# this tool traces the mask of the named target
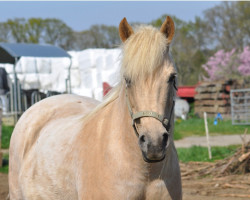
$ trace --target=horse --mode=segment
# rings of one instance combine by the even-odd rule
[[[10,141],[9,170],[9,192],[11,200],[40,200],[49,199],[72,200],[127,199],[131,200],[156,199],[169,199],[178,200],[182,199],[182,189],[179,162],[173,139],[174,121],[174,103],[176,91],[176,79],[177,73],[169,49],[175,30],[174,23],[171,17],[167,17],[159,30],[149,25],[143,25],[132,28],[124,17],[120,23],[119,28],[119,34],[122,42],[121,47],[121,60],[120,81],[112,90],[106,99],[101,103],[90,98],[69,94],[58,95],[44,99],[30,107],[20,118],[15,127]]]

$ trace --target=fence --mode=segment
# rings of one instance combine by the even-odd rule
[[[250,125],[250,88],[246,89],[238,89],[232,90],[230,91],[231,107],[232,124],[235,125]]]
[[[16,84],[17,84],[16,89],[15,91],[14,83],[10,82],[9,85],[10,91],[9,91],[4,95],[0,96],[0,110],[2,106],[3,111],[4,109],[4,114],[2,120],[4,124],[10,126],[14,126],[17,121],[24,111],[25,111],[31,106],[37,102],[47,97],[49,97],[55,95],[61,94],[60,92],[54,91],[48,91],[45,93],[42,92],[38,89],[34,89],[24,90],[21,88],[21,84],[19,80],[17,78]]]

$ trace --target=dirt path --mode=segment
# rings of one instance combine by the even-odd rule
[[[210,136],[210,145],[213,146],[226,146],[233,145],[242,144],[242,141],[240,135],[219,135],[217,136]],[[192,137],[187,137],[180,140],[176,140],[175,142],[175,146],[178,148],[179,147],[183,147],[188,148],[195,145],[198,146],[207,146],[207,141],[205,136],[190,136]],[[247,134],[245,139],[246,143],[248,141],[250,141],[250,134]]]
[[[214,163],[196,162],[190,162],[188,163],[180,163],[182,176],[183,190],[183,199],[186,200],[233,200],[250,199],[250,173],[246,174],[238,175],[228,175],[222,176],[218,175],[216,176],[210,175],[206,177],[202,176],[200,172],[205,168],[211,168]]]
[[[187,180],[185,179],[182,180],[183,184],[183,199],[186,200],[239,200],[243,199],[245,200],[250,199],[250,175],[248,174],[246,175],[232,175],[218,178],[206,177],[208,178],[190,179]]]
[[[8,194],[8,176],[9,175],[5,174],[0,173],[0,200],[5,200]]]
[[[0,153],[7,154],[9,153],[9,149],[0,149]]]

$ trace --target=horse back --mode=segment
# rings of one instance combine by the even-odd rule
[[[57,120],[62,118],[66,118],[72,116],[77,116],[82,117],[97,105],[98,103],[96,100],[85,97],[74,95],[58,95],[46,99],[37,103],[27,110],[22,116],[17,123],[12,135],[11,140],[10,146],[16,148],[18,146],[23,149],[23,157],[29,150],[30,146],[32,146],[36,141],[41,131],[40,130],[47,124],[54,120]]]

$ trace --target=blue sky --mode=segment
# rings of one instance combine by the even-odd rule
[[[7,19],[39,17],[44,18],[57,18],[63,21],[75,31],[80,31],[88,29],[95,24],[101,24],[118,26],[122,18],[126,17],[129,22],[134,22],[147,23],[158,18],[164,14],[174,15],[179,18],[186,21],[194,21],[196,15],[202,17],[203,11],[221,3],[220,1],[143,1],[94,1],[53,1],[28,1],[24,2],[20,1],[0,1],[0,22],[5,22]]]

